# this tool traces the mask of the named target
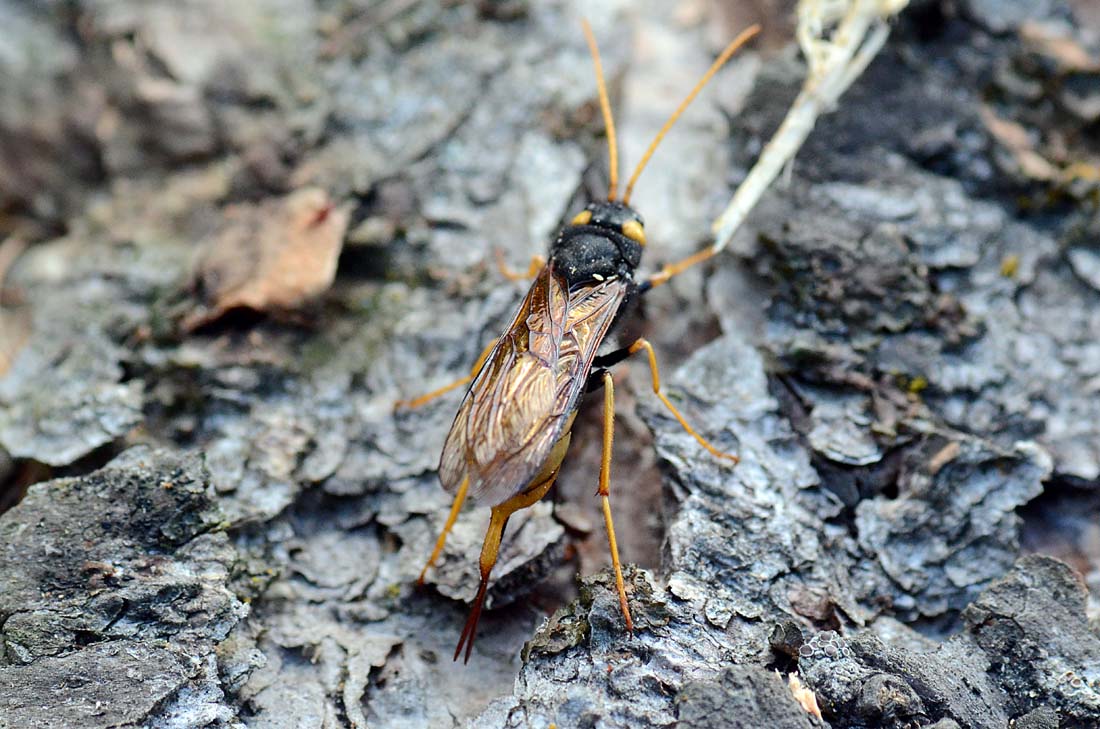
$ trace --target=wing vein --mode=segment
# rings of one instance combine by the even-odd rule
[[[629,283],[621,278],[583,284],[570,292],[563,278],[556,275],[549,263],[539,273],[507,329],[473,381],[447,437],[440,463],[440,478],[445,488],[454,493],[468,475],[468,498],[496,505],[522,490],[544,465],[576,407],[596,352],[626,297]]]

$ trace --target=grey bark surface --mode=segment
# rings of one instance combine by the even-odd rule
[[[9,508],[0,520],[0,728],[47,727],[899,727],[1094,727],[1100,725],[1100,274],[1095,180],[1062,185],[1032,179],[983,122],[983,103],[1086,159],[1095,159],[1100,70],[1064,72],[1021,39],[1026,22],[1061,23],[1100,58],[1087,29],[1059,2],[913,2],[879,59],[810,138],[787,179],[768,194],[725,256],[654,291],[624,333],[654,341],[669,394],[700,433],[743,459],[735,468],[709,457],[651,396],[645,363],[624,365],[612,490],[636,633],[625,635],[595,500],[600,410],[584,407],[557,495],[512,518],[470,665],[450,661],[475,585],[487,509],[464,510],[424,590],[413,585],[450,507],[434,471],[460,392],[408,413],[392,406],[462,375],[506,322],[523,291],[494,271],[493,249],[520,267],[587,198],[604,194],[605,150],[579,12],[587,13],[604,52],[628,164],[729,37],[755,17],[748,10],[702,3],[466,3],[255,0],[1,2],[0,97],[0,231],[36,239],[8,279],[32,328],[0,382],[0,444]],[[802,72],[790,49],[772,48],[729,67],[676,127],[641,180],[635,202],[647,221],[647,270],[692,252],[796,94]],[[265,206],[304,186],[320,187],[353,215],[333,289],[292,318],[234,315],[183,335],[195,253],[232,223],[231,205]],[[787,686],[792,672],[816,695],[823,719],[806,712]]]

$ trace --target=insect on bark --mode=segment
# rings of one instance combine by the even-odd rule
[[[607,531],[619,600],[628,633],[634,630],[620,564],[610,505],[610,464],[614,414],[614,387],[608,368],[643,349],[648,356],[654,392],[683,428],[715,457],[737,463],[737,457],[718,450],[693,430],[661,390],[654,348],[644,338],[604,355],[596,352],[631,300],[664,283],[685,269],[715,254],[710,247],[639,281],[634,278],[646,242],[642,217],[628,204],[636,181],[663,137],[711,77],[743,45],[759,31],[758,25],[746,29],[728,45],[659,131],[618,197],[618,157],[613,120],[597,46],[587,21],[583,27],[593,60],[609,149],[609,192],[606,201],[593,201],[561,229],[551,245],[548,260],[535,256],[526,275],[535,279],[505,332],[484,350],[468,376],[418,398],[397,403],[398,407],[415,408],[453,389],[471,383],[444,444],[439,470],[440,481],[455,498],[444,527],[418,581],[438,558],[466,498],[492,507],[480,559],[480,584],[454,655],[468,661],[490,578],[509,516],[541,499],[553,484],[570,443],[572,425],[584,392],[604,389],[603,448],[598,490]]]

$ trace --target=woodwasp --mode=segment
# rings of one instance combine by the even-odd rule
[[[744,30],[725,49],[659,131],[629,179],[621,199],[617,199],[618,155],[614,125],[597,45],[588,22],[583,27],[593,60],[609,150],[609,192],[606,201],[592,202],[561,229],[551,245],[548,260],[535,256],[526,275],[505,273],[510,278],[534,277],[534,281],[505,333],[484,350],[468,376],[418,398],[398,403],[398,407],[417,407],[457,387],[471,383],[444,444],[438,473],[445,490],[455,495],[449,516],[418,582],[439,556],[466,498],[491,505],[491,515],[480,558],[480,584],[453,658],[468,661],[491,574],[509,516],[541,499],[553,484],[570,442],[572,427],[583,392],[604,388],[604,432],[598,494],[601,498],[619,601],[628,633],[634,630],[622,575],[609,501],[611,444],[613,439],[614,391],[609,367],[644,349],[648,357],[654,392],[683,428],[714,456],[737,462],[737,457],[719,451],[693,430],[661,390],[654,348],[643,338],[619,350],[597,356],[598,349],[631,300],[717,252],[711,247],[670,265],[639,283],[633,278],[646,243],[642,217],[628,204],[637,179],[666,133],[713,75],[743,45],[759,31],[759,25]]]

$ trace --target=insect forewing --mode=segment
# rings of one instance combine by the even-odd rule
[[[468,498],[496,506],[523,490],[542,468],[576,407],[597,350],[627,296],[628,282],[618,277],[580,285],[569,291],[565,280],[547,264],[537,275],[518,312],[477,375],[459,409],[444,446],[439,475],[446,490],[454,494],[466,477],[470,478]]]

